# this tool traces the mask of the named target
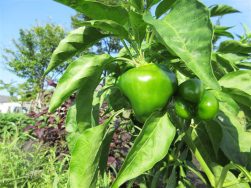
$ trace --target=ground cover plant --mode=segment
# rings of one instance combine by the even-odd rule
[[[0,114],[0,133],[1,131],[0,140],[0,187],[6,188],[9,187],[51,187],[52,185],[55,187],[67,187],[68,183],[68,166],[69,156],[62,152],[59,156],[57,153],[58,148],[54,146],[50,146],[46,143],[39,142],[39,140],[24,130],[28,126],[33,125],[35,121],[29,117],[23,114]]]
[[[125,185],[129,187],[144,184],[148,187],[194,187],[194,183],[188,175],[193,173],[206,187],[250,187],[251,177],[251,141],[250,122],[251,80],[250,61],[251,47],[250,40],[251,34],[247,30],[244,36],[235,37],[228,31],[229,27],[212,24],[210,17],[221,16],[239,11],[227,5],[216,5],[208,8],[198,0],[177,0],[117,1],[109,4],[104,1],[83,1],[56,0],[86,15],[90,20],[81,22],[81,27],[74,30],[62,40],[54,52],[45,75],[69,59],[106,37],[118,37],[124,46],[116,56],[105,54],[83,54],[70,64],[60,79],[51,100],[49,109],[52,113],[67,99],[76,92],[75,102],[68,111],[66,119],[66,130],[68,134],[68,141],[71,157],[69,168],[70,187],[97,187],[98,176],[105,177],[106,168],[110,145],[114,132],[121,126],[128,127],[128,131],[138,129],[131,139],[133,143],[115,178],[109,186],[116,188]],[[224,40],[218,41],[222,36],[228,37]],[[100,108],[105,106],[105,111],[100,112]],[[153,12],[152,6],[156,6]]]

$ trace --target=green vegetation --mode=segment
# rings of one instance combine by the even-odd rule
[[[148,187],[152,188],[165,187],[171,188],[196,187],[200,186],[216,188],[249,188],[251,184],[251,134],[250,130],[251,98],[251,32],[246,29],[243,36],[235,36],[229,32],[229,27],[212,24],[210,18],[240,12],[229,5],[215,5],[208,8],[200,0],[95,1],[81,1],[55,0],[78,11],[77,16],[73,17],[74,29],[61,41],[52,54],[46,70],[38,71],[41,78],[51,78],[52,72],[64,66],[66,62],[73,60],[63,72],[51,97],[49,107],[37,112],[32,112],[30,118],[20,115],[7,114],[2,116],[0,154],[2,187],[54,187],[91,188]],[[103,48],[104,39],[116,45]],[[91,48],[100,49],[94,52]]]
[[[37,139],[32,137],[26,132],[22,129],[35,121],[22,114],[0,114],[0,130],[1,134],[0,141],[0,187],[6,188],[9,187],[51,187],[52,185],[56,187],[67,187],[68,177],[68,166],[69,156],[63,154],[58,156],[57,156],[55,147],[50,147],[45,144],[40,143]]]

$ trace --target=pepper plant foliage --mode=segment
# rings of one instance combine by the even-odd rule
[[[209,8],[197,0],[154,0],[140,1],[136,0],[120,1],[111,5],[101,1],[87,1],[55,0],[78,11],[89,17],[90,21],[83,22],[81,27],[74,30],[61,42],[53,54],[46,73],[60,65],[69,58],[79,53],[106,37],[110,36],[119,38],[124,46],[117,56],[88,54],[83,55],[70,64],[62,76],[52,97],[49,110],[52,112],[60,106],[72,93],[77,92],[76,101],[69,111],[66,122],[66,128],[69,133],[69,146],[71,151],[70,174],[70,183],[72,187],[96,187],[97,176],[102,176],[105,169],[111,138],[115,128],[113,121],[115,116],[122,118],[126,107],[131,112],[126,98],[119,91],[116,84],[118,77],[131,68],[139,67],[143,64],[152,63],[163,66],[175,73],[179,83],[191,78],[196,77],[202,81],[205,88],[215,95],[219,103],[219,112],[214,119],[205,121],[194,117],[190,120],[181,119],[174,111],[173,97],[170,98],[168,103],[163,109],[153,112],[145,122],[111,187],[116,188],[134,179],[147,172],[153,172],[153,169],[161,169],[147,178],[151,181],[151,187],[188,187],[193,186],[186,174],[190,171],[209,187],[248,187],[251,180],[251,134],[250,130],[251,100],[251,68],[250,57],[251,53],[250,32],[238,40],[227,30],[231,27],[213,25],[209,16],[221,16],[232,13],[236,13],[239,11],[227,5],[215,5]],[[104,103],[108,104],[110,117],[99,126],[99,109]],[[216,46],[215,42],[222,36],[229,37]],[[192,158],[196,158],[198,164],[194,165]],[[138,121],[133,121],[135,125],[140,125]],[[156,6],[155,13],[151,7]],[[97,87],[101,82],[103,87]]]

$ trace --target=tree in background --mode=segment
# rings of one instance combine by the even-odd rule
[[[43,26],[34,26],[30,29],[20,29],[19,34],[18,40],[13,40],[14,48],[5,48],[3,56],[4,62],[7,66],[8,70],[15,73],[18,76],[26,80],[24,84],[22,84],[23,93],[28,94],[28,98],[31,99],[38,98],[39,100],[44,91],[45,87],[45,79],[43,75],[45,70],[49,63],[52,53],[61,40],[63,39],[66,33],[62,27],[57,25],[51,24],[50,23]],[[53,71],[49,76],[50,79],[56,79],[59,74],[66,68],[67,64],[64,64],[58,68]]]

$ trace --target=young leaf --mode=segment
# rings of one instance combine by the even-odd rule
[[[157,20],[153,19],[149,13],[144,16],[144,20],[151,25],[152,25],[156,32],[159,39],[168,49],[172,51],[178,56],[185,62],[187,67],[195,73],[205,84],[211,88],[216,89],[220,89],[219,85],[213,73],[212,68],[210,62],[211,62],[212,42],[213,30],[211,22],[209,17],[209,13],[206,7],[200,2],[196,0],[179,0],[174,3],[169,14],[168,14],[161,20]]]
[[[156,113],[151,116],[146,122],[140,134],[136,139],[134,144],[127,156],[112,187],[117,188],[125,182],[138,176],[150,169],[167,154],[169,148],[174,138],[176,131],[175,127],[172,124],[168,117],[167,113],[163,115]]]
[[[210,7],[210,13],[211,17],[216,16],[222,16],[228,14],[241,12],[236,9],[230,6],[222,4],[218,4],[220,5],[214,5]]]
[[[219,82],[221,86],[222,86],[225,88],[235,88],[240,90],[250,95],[251,97],[251,70],[241,70],[233,72],[227,74],[223,77],[221,78]]]
[[[85,87],[85,85],[91,81],[92,81],[93,77],[97,78],[96,77],[101,75],[103,68],[104,65],[112,59],[111,56],[105,54],[103,55],[86,55],[81,57],[69,65],[65,72],[60,79],[55,90],[51,99],[49,110],[51,112],[52,112],[57,108],[75,91],[81,88]]]
[[[251,53],[251,45],[241,43],[241,42],[233,40],[226,40],[228,41],[223,41],[220,45],[219,49],[218,50],[219,52],[226,53],[242,54],[246,55],[250,53]]]
[[[48,74],[48,73],[59,65],[75,55],[76,54],[91,46],[103,38],[107,36],[102,34],[97,30],[98,29],[85,27],[81,27],[69,33],[67,37],[60,42],[58,46],[53,53],[49,64],[44,74]]]
[[[122,6],[116,5],[107,5],[100,2],[87,0],[80,0],[76,1],[68,0],[54,0],[56,1],[72,8],[76,10],[93,19],[98,20],[111,20],[116,22],[122,25],[125,25],[128,21],[128,12]]]
[[[155,16],[158,18],[169,10],[173,4],[176,0],[162,0],[164,1],[160,2],[155,11]]]
[[[83,25],[88,26],[89,26],[100,29],[104,31],[109,32],[114,35],[119,37],[123,39],[127,39],[128,37],[128,33],[123,26],[119,24],[116,22],[109,20],[92,20],[90,21],[82,22]]]
[[[227,31],[229,29],[233,27],[226,27],[218,25],[215,25],[214,28],[214,37],[218,38],[222,36],[228,37],[232,39],[234,39],[234,37],[232,33]]]

